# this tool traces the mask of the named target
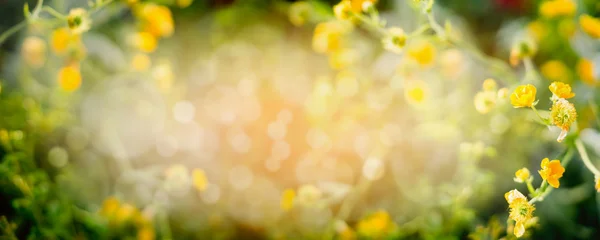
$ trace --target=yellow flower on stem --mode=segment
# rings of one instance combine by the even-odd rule
[[[558,188],[560,184],[559,181],[565,171],[565,169],[561,164],[559,160],[554,160],[550,161],[548,158],[544,158],[541,163],[541,170],[539,170],[539,173],[542,178],[543,179],[547,181],[549,185],[555,188]]]
[[[505,194],[505,198],[509,205],[509,218],[515,221],[515,226],[513,232],[516,237],[521,237],[525,232],[526,223],[533,217],[533,212],[535,208],[533,204],[529,203],[526,197],[521,193],[515,189],[510,191]]]
[[[560,82],[553,82],[549,87],[550,90],[554,95],[555,96],[559,98],[567,99],[571,98],[575,96],[575,94],[571,92],[571,88],[569,84],[567,84]]]
[[[515,108],[526,107],[532,107],[536,99],[536,87],[530,84],[526,84],[528,85],[524,85],[518,86],[510,96],[511,103]]]
[[[408,51],[408,56],[417,61],[420,65],[425,66],[432,64],[435,58],[436,52],[435,48],[430,42],[426,41],[424,41],[413,47]]]
[[[337,19],[342,20],[350,19],[352,10],[352,5],[350,1],[344,0],[341,1],[333,7],[334,15],[335,15]]]
[[[147,53],[151,53],[152,52],[156,49],[157,45],[157,41],[156,37],[148,32],[138,32],[131,37],[131,44],[140,50]]]
[[[590,36],[594,38],[600,38],[600,19],[592,17],[586,14],[580,15],[579,22],[582,29],[582,30]]]
[[[577,113],[575,108],[573,104],[564,99],[558,98],[552,105],[550,114],[551,118],[551,123],[558,127],[562,130],[557,140],[558,142],[562,142],[566,136],[569,130],[571,125],[577,118]]]
[[[167,7],[158,5],[156,4],[148,3],[142,5],[139,9],[138,14],[141,20],[142,20],[143,28],[145,31],[150,33],[156,37],[168,37],[172,35],[174,31],[174,23],[170,9]]]
[[[61,69],[60,70],[58,74],[58,79],[60,87],[64,90],[68,92],[71,92],[76,90],[80,87],[82,79],[81,74],[79,68],[76,64],[73,64],[66,66]]]
[[[576,4],[571,0],[551,0],[545,1],[540,5],[539,11],[540,15],[545,16],[543,17],[551,18],[563,16],[571,16],[575,13],[576,9]]]
[[[595,86],[598,84],[598,80],[594,75],[594,63],[587,59],[583,58],[582,57],[577,64],[576,69],[577,67],[577,72],[582,81],[587,84],[591,86]]]
[[[522,183],[528,180],[530,176],[530,172],[527,168],[523,168],[516,171],[514,181],[520,183]]]
[[[53,51],[57,54],[61,54],[65,53],[68,47],[74,43],[78,42],[80,38],[79,35],[74,34],[70,32],[68,28],[58,28],[52,32],[50,44]]]

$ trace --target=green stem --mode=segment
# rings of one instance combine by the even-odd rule
[[[542,122],[546,125],[551,125],[549,121],[549,119],[542,117],[537,110],[533,104],[531,107],[531,108]]]
[[[532,178],[531,178],[529,179],[528,179],[526,183],[527,185],[528,191],[529,191],[531,195],[535,194],[535,190],[532,185]]]
[[[580,138],[577,138],[575,141],[575,145],[584,164],[588,169],[590,171],[596,176],[600,176],[600,172],[594,165],[591,161],[588,155],[584,145]]]
[[[388,32],[378,23],[372,21],[372,19],[366,18],[364,15],[360,14],[353,14],[353,16],[360,20],[362,22],[369,26],[380,34],[384,36],[388,36]]]
[[[44,11],[55,17],[55,18],[62,19],[62,20],[66,19],[66,16],[60,13],[51,7],[49,6],[44,6],[42,9],[42,11]]]
[[[18,24],[12,27],[0,35],[0,46],[11,36],[16,33],[27,25],[27,19],[24,20]]]

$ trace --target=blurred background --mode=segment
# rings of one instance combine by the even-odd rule
[[[7,239],[498,239],[507,236],[508,207],[503,193],[516,187],[525,193],[525,186],[513,183],[514,171],[527,166],[539,185],[538,166],[542,158],[555,159],[564,154],[565,146],[555,141],[559,131],[534,122],[535,114],[516,110],[495,93],[483,107],[474,98],[487,78],[496,79],[495,91],[507,87],[526,74],[522,66],[499,70],[464,49],[431,41],[426,37],[411,39],[401,55],[383,50],[379,36],[364,26],[343,25],[343,49],[334,53],[319,54],[316,25],[335,19],[331,7],[339,1],[215,0],[176,1],[158,0],[141,2],[167,7],[175,25],[172,35],[158,39],[157,49],[139,51],[135,38],[141,23],[133,4],[117,0],[92,14],[92,29],[81,36],[82,47],[63,55],[56,53],[55,31],[60,24],[32,24],[6,40],[0,47],[0,236]],[[548,20],[539,16],[539,0],[438,0],[433,8],[439,22],[448,22],[462,39],[484,53],[507,63],[513,42],[528,36],[539,46],[534,61],[546,86],[553,81],[569,82],[578,96],[573,100],[579,113],[578,130],[594,161],[600,153],[596,106],[600,99],[595,93],[600,73],[599,42],[582,33],[576,16],[581,13],[600,17],[600,1],[575,0],[577,15]],[[560,187],[535,208],[536,223],[524,238],[541,239],[600,239],[600,200],[594,188],[594,177],[576,156],[568,165]],[[424,21],[409,0],[381,0],[375,5],[388,26],[398,26],[411,33]],[[0,33],[23,21],[23,5],[36,6],[36,1],[0,0]],[[63,81],[58,71],[77,58],[81,79],[74,87]],[[75,7],[90,8],[86,0],[46,0],[44,4],[66,14]],[[31,35],[44,42],[37,65],[23,49]],[[537,88],[540,100],[551,97],[545,86]],[[537,109],[550,109],[548,102],[541,101]]]

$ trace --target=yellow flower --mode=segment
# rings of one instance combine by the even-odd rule
[[[385,49],[392,52],[399,54],[403,51],[402,50],[406,43],[406,35],[403,29],[396,27],[392,27],[387,30],[387,36],[383,38],[382,42]]]
[[[527,29],[530,35],[538,42],[542,40],[548,33],[548,29],[546,25],[541,21],[539,20],[538,20],[530,22],[527,26]]]
[[[600,177],[598,176],[596,176],[595,179],[595,189],[598,191],[596,192],[600,192]]]
[[[174,31],[174,23],[170,9],[167,7],[149,3],[141,6],[138,13],[143,25],[143,29],[156,37],[168,37],[172,35]]]
[[[550,60],[543,64],[540,69],[543,76],[552,81],[556,81],[565,82],[569,81],[569,70],[567,66],[562,62],[557,60]]]
[[[333,7],[334,15],[340,20],[344,20],[349,19],[351,15],[352,7],[351,2],[346,0],[343,0],[341,1]]]
[[[120,206],[115,213],[114,216],[115,223],[120,224],[121,224],[130,220],[136,215],[138,211],[133,205],[126,203],[120,205]]]
[[[406,84],[405,91],[405,97],[409,103],[418,105],[424,103],[427,98],[428,91],[427,90],[427,86],[425,82],[416,80],[418,81],[411,81]]]
[[[131,66],[134,70],[139,71],[145,71],[149,68],[151,64],[151,60],[149,56],[145,54],[137,53],[139,54],[134,55],[134,56],[131,62]]]
[[[594,63],[586,59],[582,58],[583,59],[580,59],[577,65],[577,71],[579,76],[583,82],[591,86],[596,86],[598,82],[598,80],[594,75]]]
[[[343,0],[346,1],[350,1],[351,3],[351,10],[356,13],[358,13],[362,12],[365,8],[367,6],[371,5],[371,6],[377,2],[377,0]]]
[[[81,75],[79,69],[79,67],[75,65],[64,66],[59,72],[58,75],[58,79],[60,87],[64,90],[70,92],[77,90],[80,87],[81,83]]]
[[[331,53],[340,50],[342,46],[342,38],[344,34],[351,30],[351,25],[345,22],[339,21],[330,21],[328,22],[319,23],[315,28],[313,37],[312,41],[312,45],[314,50],[319,53]]]
[[[118,199],[114,197],[110,197],[106,199],[105,199],[102,204],[102,208],[100,210],[100,214],[105,217],[111,217],[118,209],[120,205],[120,203]]]
[[[496,103],[496,99],[497,95],[496,92],[488,91],[482,91],[484,92],[479,92],[475,95],[474,100],[474,104],[477,111],[483,114],[485,114],[489,112],[494,107]]]
[[[341,49],[337,51],[333,52],[329,55],[329,63],[332,68],[338,70],[343,69],[353,64],[358,60],[359,56],[356,50],[349,48],[344,48],[346,49]]]
[[[202,192],[202,191],[206,190],[206,189],[208,185],[208,181],[204,171],[201,169],[194,169],[192,172],[192,179],[193,185],[197,190]]]
[[[571,0],[551,0],[543,2],[540,6],[539,11],[540,15],[548,18],[552,18],[562,16],[571,16],[575,13],[576,9],[576,4]]]
[[[36,68],[42,67],[44,65],[46,58],[45,53],[46,55],[46,43],[41,38],[32,36],[26,38],[23,43],[21,50],[21,54],[26,63],[30,66]]]
[[[525,107],[531,107],[533,104],[535,100],[536,96],[536,87],[530,84],[526,84],[528,85],[522,85],[517,87],[514,92],[510,95],[511,104],[516,108]]]
[[[550,90],[556,97],[561,98],[567,99],[571,98],[575,96],[575,94],[571,92],[571,88],[569,84],[567,84],[560,82],[553,82],[549,87]]]
[[[67,49],[71,44],[79,41],[79,35],[72,34],[68,29],[69,28],[60,28],[53,31],[51,37],[51,46],[53,51],[57,54],[61,54],[65,53]]]
[[[152,52],[156,49],[157,45],[157,40],[155,36],[154,35],[147,32],[138,32],[131,37],[131,42],[133,46],[144,52],[148,53]]]
[[[523,168],[516,171],[514,181],[519,183],[523,183],[523,182],[527,181],[530,176],[530,172],[527,168]]]
[[[193,0],[177,0],[177,5],[181,8],[185,8],[189,6],[193,3]]]
[[[154,229],[150,226],[143,226],[137,233],[137,240],[154,240],[155,238],[155,233]]]
[[[485,80],[484,81],[482,85],[484,91],[495,91],[497,87],[497,84],[495,80],[490,78]]]
[[[288,211],[293,208],[295,196],[296,196],[295,191],[292,189],[287,189],[283,192],[280,204],[281,209],[285,211]]]
[[[389,235],[397,226],[391,219],[389,215],[386,211],[380,210],[360,220],[356,227],[359,235],[371,239],[381,239]]]
[[[432,64],[432,63],[435,58],[436,52],[435,48],[431,43],[427,41],[424,41],[413,47],[408,51],[408,55],[413,59],[417,61],[420,65],[425,66]]]
[[[515,189],[510,191],[505,194],[505,198],[509,205],[509,218],[515,221],[515,226],[513,232],[516,237],[521,237],[525,232],[525,226],[528,221],[532,219],[535,208],[532,204],[530,204],[525,196],[517,190]]]
[[[288,11],[288,14],[290,22],[295,26],[300,26],[304,25],[309,18],[309,15],[312,9],[312,7],[309,2],[303,1],[299,1],[292,3]]]
[[[87,31],[91,28],[91,20],[86,10],[82,8],[74,8],[76,9],[71,9],[68,16],[67,17],[67,23],[69,28],[73,34],[79,34],[83,33]]]
[[[580,15],[579,22],[582,29],[582,30],[590,36],[594,38],[600,38],[600,19],[592,17],[586,14]]]
[[[568,102],[567,100],[561,98],[554,101],[551,110],[550,114],[551,118],[551,122],[562,130],[557,140],[558,142],[562,142],[566,136],[569,130],[571,125],[577,118],[577,113],[575,108],[573,104]]]
[[[548,158],[544,158],[541,163],[541,170],[539,170],[539,173],[542,178],[547,181],[549,185],[555,188],[558,188],[560,184],[559,181],[565,171],[564,167],[561,164],[559,160],[554,160],[550,161]]]

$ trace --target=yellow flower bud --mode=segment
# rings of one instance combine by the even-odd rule
[[[151,3],[147,3],[142,5],[137,13],[139,17],[142,21],[143,29],[156,37],[169,37],[173,34],[174,30],[174,23],[170,9],[167,7]]]
[[[569,68],[561,61],[557,60],[550,60],[543,64],[540,68],[540,70],[543,76],[552,81],[566,82],[570,80],[569,72]]]
[[[497,84],[495,80],[490,78],[485,80],[484,81],[482,85],[483,85],[483,90],[486,91],[495,91],[497,87]]]
[[[534,104],[536,96],[536,87],[530,84],[526,84],[528,85],[522,85],[517,87],[514,92],[510,95],[511,104],[516,108],[525,107],[530,107]]]
[[[594,38],[600,38],[600,19],[592,17],[586,14],[580,15],[579,22],[582,29],[582,30],[590,36]]]
[[[529,178],[530,176],[530,172],[527,168],[523,168],[516,171],[514,181],[520,183],[526,182]]]
[[[408,56],[417,61],[420,65],[425,66],[431,65],[435,59],[436,51],[435,47],[429,42],[427,41],[423,41],[413,47],[410,48],[408,52]]]
[[[80,42],[79,41],[79,35],[72,34],[67,28],[61,28],[54,30],[51,35],[51,44],[50,44],[53,51],[57,54],[61,54],[65,53],[68,47],[74,43]]]
[[[42,39],[37,37],[32,36],[26,38],[23,43],[21,50],[21,54],[26,63],[30,66],[34,68],[38,68],[43,66],[45,62],[46,58],[45,53],[46,55],[46,43]]]
[[[58,75],[58,79],[60,87],[64,90],[70,92],[77,90],[80,86],[82,81],[81,74],[79,70],[79,67],[74,65],[64,66],[59,72]]]

